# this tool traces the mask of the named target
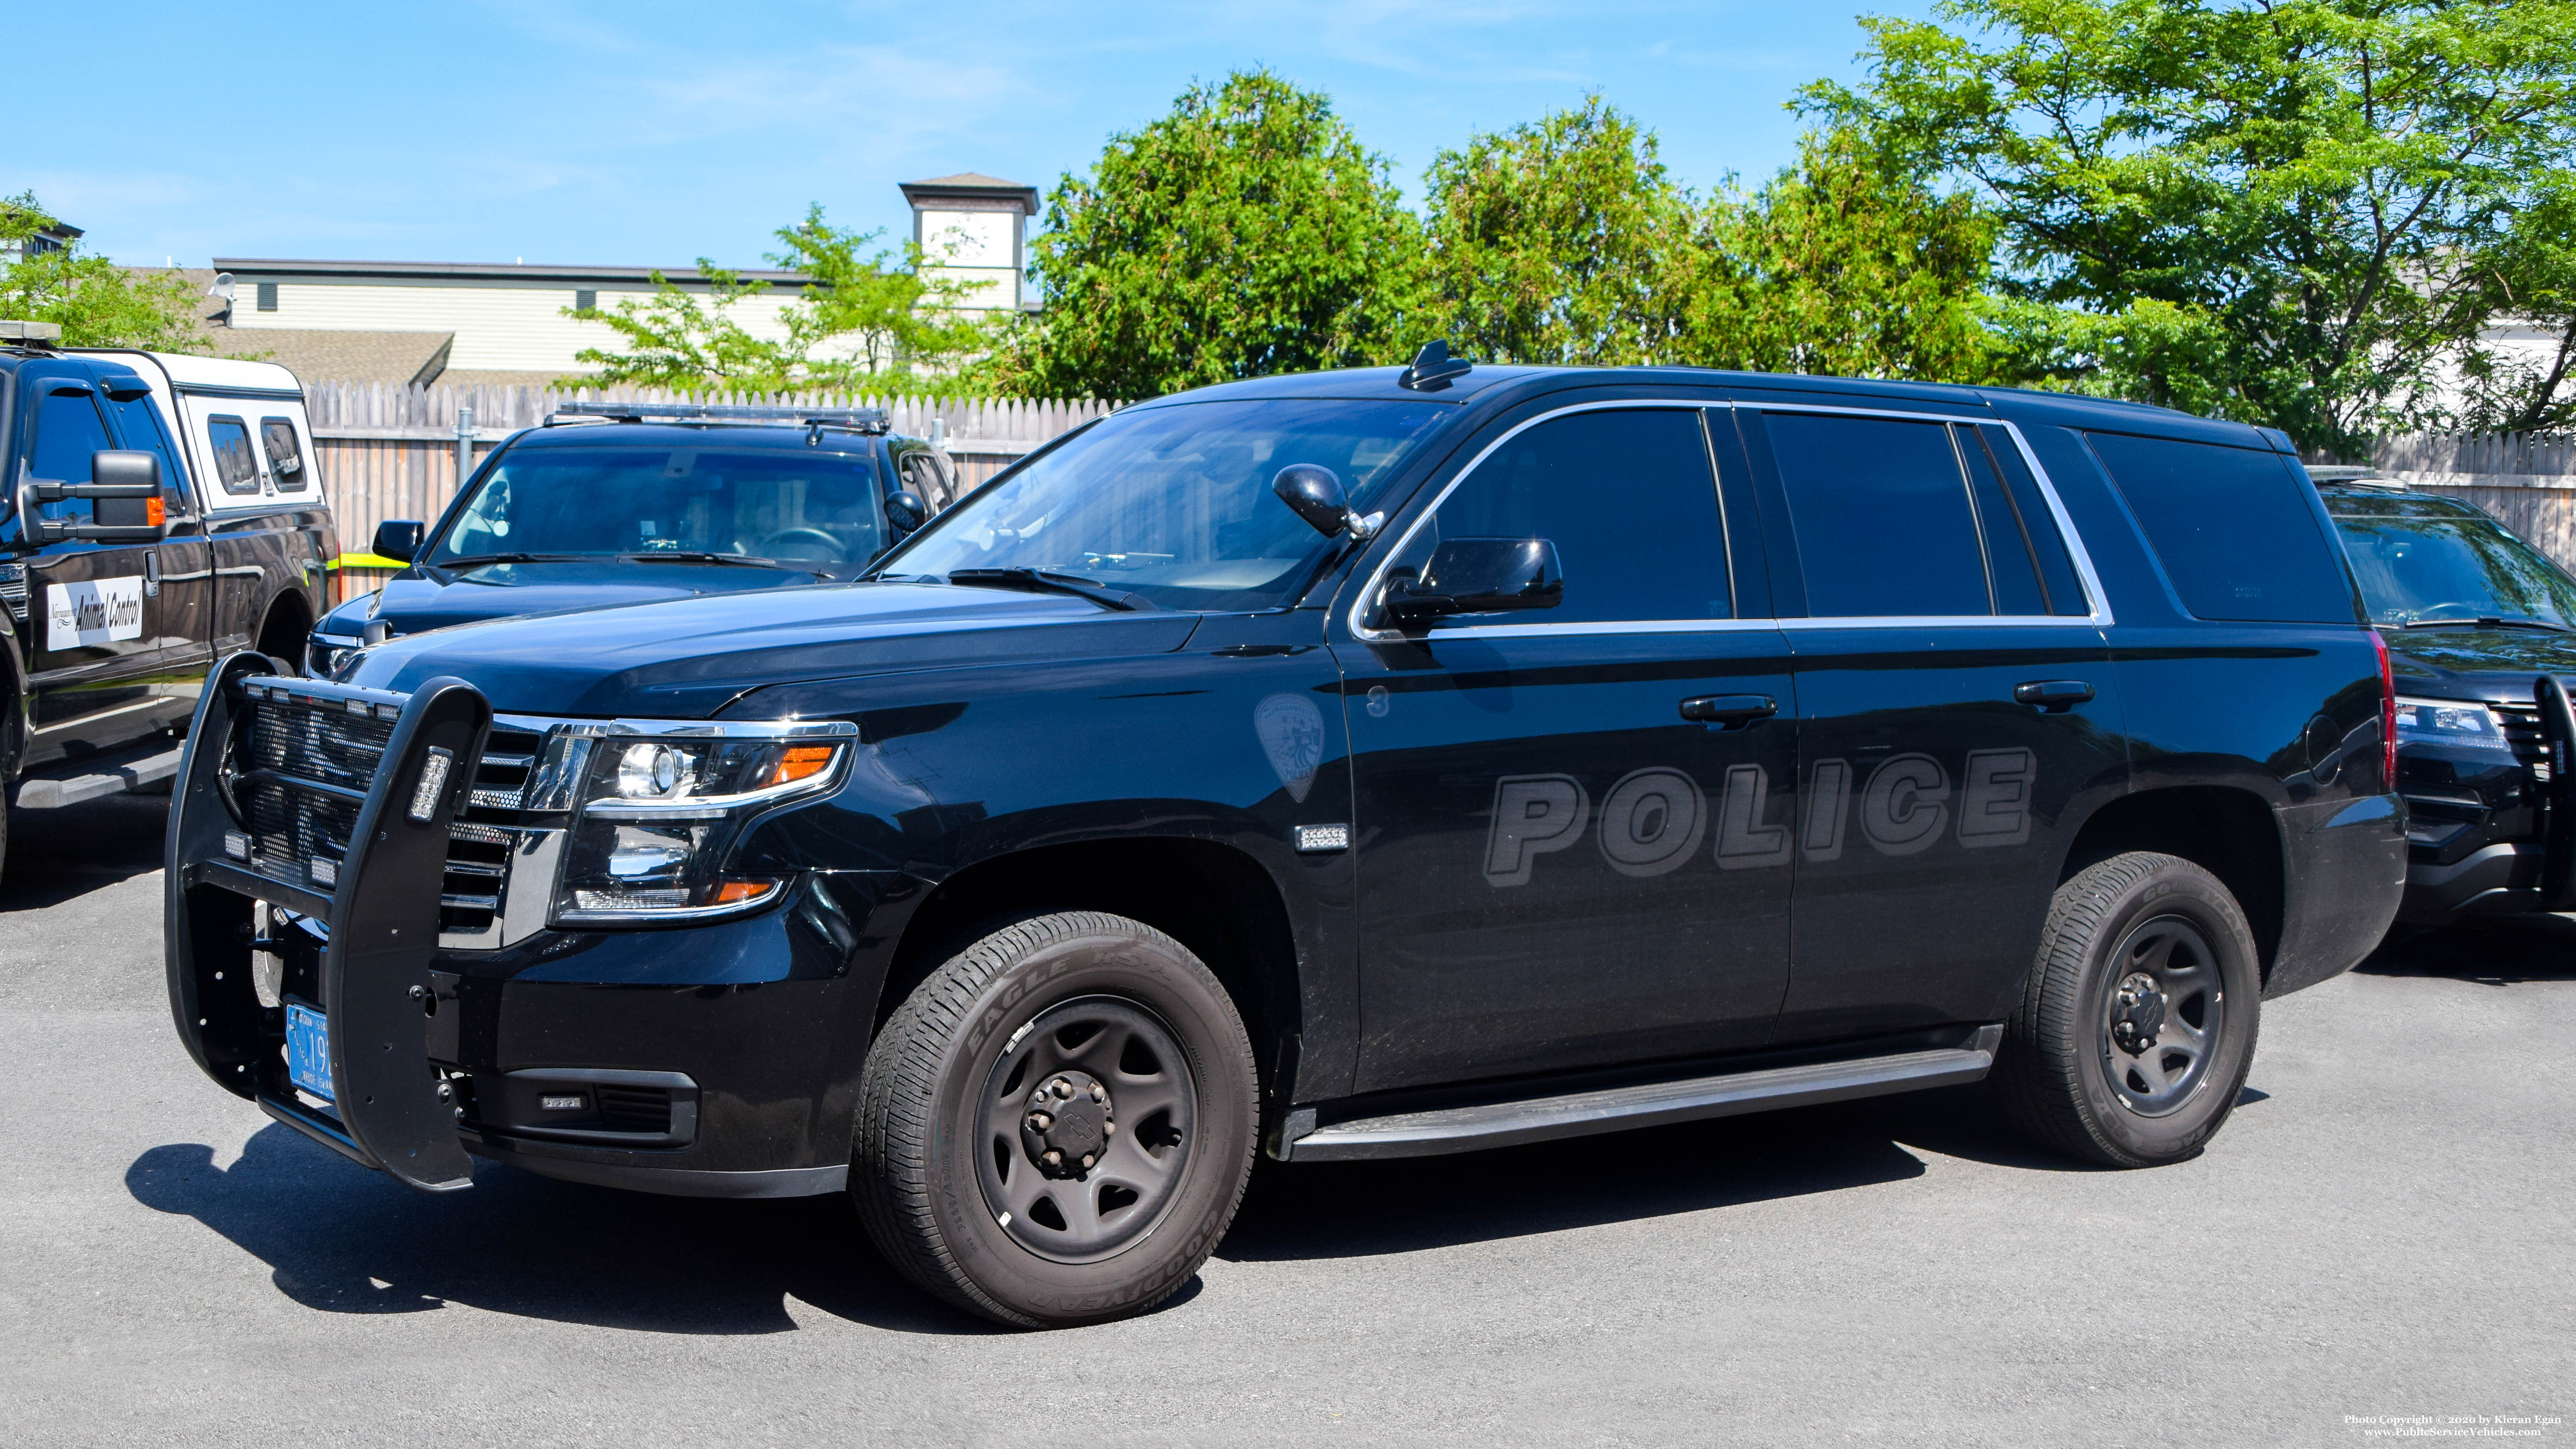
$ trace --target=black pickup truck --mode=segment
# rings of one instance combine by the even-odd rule
[[[1011,1325],[1075,1324],[1143,1310],[1187,1282],[1227,1228],[1258,1151],[1295,1164],[1454,1151],[1979,1080],[2036,1140],[2081,1161],[2140,1168],[2198,1153],[2239,1100],[2263,1000],[2332,978],[2377,943],[2398,906],[2406,843],[2391,773],[2389,668],[2323,510],[2280,435],[2144,407],[2003,391],[1662,369],[1469,368],[1432,346],[1411,367],[1267,378],[1134,405],[1055,442],[933,520],[856,581],[474,623],[361,648],[326,682],[241,654],[206,692],[169,828],[167,962],[177,1031],[209,1077],[315,1141],[431,1192],[469,1187],[479,1157],[574,1181],[719,1197],[847,1192],[887,1257],[931,1293]]]
[[[53,808],[171,780],[203,680],[218,657],[254,646],[293,664],[338,548],[314,468],[300,388],[290,371],[271,364],[110,350],[70,352],[53,347],[51,325],[0,321],[0,596],[9,614],[0,636],[0,674],[13,707],[0,725],[0,775],[15,809]]]

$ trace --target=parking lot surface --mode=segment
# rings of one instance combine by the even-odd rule
[[[2539,1416],[2537,1443],[2576,1443],[2576,975],[2576,920],[2555,917],[2412,939],[2316,990],[2269,1005],[2247,1100],[2203,1158],[2148,1173],[2079,1169],[2025,1150],[1966,1089],[1461,1157],[1261,1170],[1234,1230],[1194,1285],[1145,1319],[1042,1336],[1002,1332],[923,1300],[883,1268],[839,1199],[749,1204],[661,1199],[557,1183],[484,1164],[473,1191],[430,1199],[352,1166],[207,1083],[172,1035],[160,974],[159,800],[121,799],[16,818],[0,903],[0,1141],[0,1441],[21,1445],[664,1444],[1836,1443],[2250,1445],[2362,1442],[2390,1416]]]

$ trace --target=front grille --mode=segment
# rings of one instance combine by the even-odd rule
[[[397,706],[386,702],[296,692],[285,686],[255,687],[237,737],[231,789],[250,838],[250,867],[273,878],[329,892],[336,883],[360,806],[391,737]]]
[[[492,931],[507,883],[511,847],[516,838],[523,792],[543,739],[539,733],[496,721],[490,731],[463,810],[453,825],[442,894],[441,935],[452,944],[465,944],[454,938],[484,936]]]
[[[2546,735],[2537,704],[2509,703],[2490,706],[2502,720],[2508,744],[2516,756],[2533,774],[2536,779],[2547,780],[2551,775]]]
[[[671,1126],[671,1098],[668,1088],[602,1084],[595,1088],[600,1119],[606,1130],[667,1135]]]

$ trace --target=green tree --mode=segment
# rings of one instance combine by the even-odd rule
[[[30,192],[0,201],[0,245],[14,244],[22,259],[0,267],[0,317],[56,323],[62,327],[62,346],[130,347],[169,352],[204,353],[212,350],[195,317],[196,291],[176,272],[127,268],[76,244],[27,256],[23,249],[39,233],[58,224]]]
[[[1013,334],[984,374],[998,385],[1024,394],[1137,398],[1244,377],[1382,362],[1402,357],[1420,274],[1420,227],[1389,180],[1386,160],[1366,151],[1324,98],[1260,69],[1187,89],[1164,118],[1112,138],[1089,175],[1067,175],[1050,195],[1045,232],[1031,246],[1030,272],[1048,299],[1044,316]]]
[[[1988,379],[1995,339],[1984,317],[1995,231],[1993,220],[1964,193],[1936,197],[1920,176],[1849,129],[1806,134],[1797,161],[1749,197],[1723,195],[1702,213],[1700,259],[1686,289],[1685,354],[1692,363],[1770,371],[1973,383]]]
[[[2528,351],[2487,343],[2470,350],[2460,366],[2467,399],[2461,420],[2466,426],[2510,431],[2557,431],[2576,426],[2576,172],[2560,172],[2537,187],[2532,202],[2519,210],[2508,233],[2475,264],[2474,275],[2489,288],[2489,302],[2498,319],[2537,332],[2543,346]]]
[[[812,279],[799,296],[776,314],[776,333],[756,331],[742,320],[743,303],[770,292],[771,284],[699,259],[707,293],[691,292],[656,271],[652,297],[621,299],[613,309],[565,308],[565,314],[610,325],[626,344],[622,351],[586,347],[575,356],[601,372],[567,382],[647,385],[681,389],[767,392],[800,389],[933,393],[956,391],[962,384],[959,368],[983,348],[984,331],[958,311],[971,285],[925,269],[919,250],[866,250],[882,234],[830,227],[816,204],[802,221],[775,233],[784,248],[767,259]]]
[[[2361,431],[2427,418],[2443,361],[2460,356],[2489,314],[2490,290],[2474,275],[2538,177],[2565,160],[2571,137],[2572,0],[2269,0],[2254,5],[2168,0],[1948,0],[1935,22],[1871,18],[1866,83],[1808,87],[1803,104],[1871,134],[1872,143],[1967,184],[1998,219],[2009,300],[1998,334],[2021,344],[2030,375],[2132,396],[2211,400],[2219,411],[2283,427],[2304,444],[2351,446]]]
[[[1580,106],[1501,133],[1474,136],[1463,150],[1439,152],[1427,174],[1432,317],[1456,351],[1478,359],[1522,363],[1618,365],[1673,361],[1697,274],[1694,200],[1666,176],[1653,135],[1594,94]]]

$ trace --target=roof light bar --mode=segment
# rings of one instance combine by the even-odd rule
[[[814,427],[837,427],[872,433],[888,431],[891,415],[883,408],[823,409],[772,406],[642,402],[577,402],[558,405],[549,418],[598,418],[627,423],[640,423],[648,420],[712,424],[793,424]]]

